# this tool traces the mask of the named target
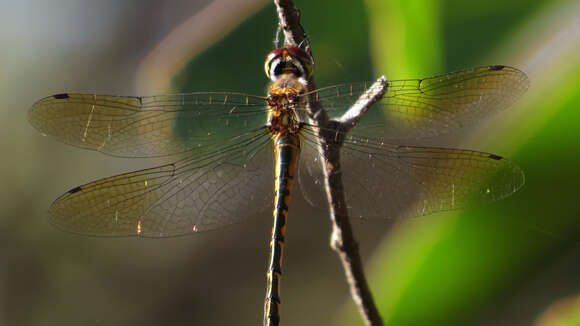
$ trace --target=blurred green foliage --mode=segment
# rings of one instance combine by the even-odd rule
[[[392,325],[407,325],[412,323],[436,325],[466,325],[477,314],[504,300],[506,291],[516,290],[537,273],[537,268],[571,246],[577,246],[580,217],[576,207],[578,182],[580,174],[577,167],[580,160],[580,145],[572,135],[576,133],[579,118],[580,94],[572,80],[563,80],[554,88],[561,89],[568,96],[564,102],[551,102],[549,97],[542,105],[559,104],[559,111],[553,118],[513,155],[512,159],[522,167],[528,177],[526,186],[511,198],[490,206],[463,211],[457,214],[457,223],[447,223],[448,229],[440,230],[440,239],[433,246],[421,248],[425,255],[419,255],[409,250],[408,255],[413,255],[417,260],[402,265],[388,259],[373,274],[380,280],[373,284],[382,306],[393,314],[385,321]],[[398,297],[389,295],[390,284],[401,281],[395,277],[381,280],[379,275],[394,266],[402,270],[397,275],[412,275],[407,287]],[[532,112],[542,110],[541,106],[529,108]],[[570,284],[570,289],[578,289],[578,284]],[[412,240],[414,231],[406,235]]]
[[[517,144],[517,152],[509,157],[522,167],[527,176],[527,185],[512,197],[493,205],[486,207],[439,215],[427,234],[434,239],[424,246],[408,243],[426,235],[424,229],[412,229],[389,245],[400,250],[395,254],[376,255],[380,265],[374,272],[373,289],[387,325],[462,325],[474,323],[478,316],[509,300],[505,294],[515,291],[538,273],[538,268],[561,254],[568,247],[577,245],[580,217],[575,205],[580,172],[577,168],[580,157],[577,139],[578,108],[580,101],[577,79],[580,63],[577,59],[574,70],[568,72],[566,79],[559,80],[547,90],[539,103],[525,109],[531,115],[539,114],[548,107],[557,111],[556,116],[547,118],[544,123],[526,143]],[[442,1],[437,8],[424,13],[420,10],[406,13],[404,8],[398,13],[381,12],[375,2],[369,1],[373,11],[371,17],[400,16],[386,30],[398,28],[406,31],[404,46],[415,53],[401,52],[401,58],[387,48],[400,46],[401,41],[377,40],[382,44],[387,43],[385,50],[378,54],[388,70],[391,65],[400,71],[405,64],[417,66],[426,71],[438,66],[428,54],[443,54],[444,61],[439,65],[448,71],[460,67],[494,63],[483,61],[532,15],[546,6],[544,2],[519,1],[509,3],[492,1],[480,2]],[[435,35],[427,35],[417,26],[417,21],[432,21],[434,12],[441,13],[434,25]],[[417,55],[416,51],[428,37],[441,40],[439,48],[432,41],[426,42],[435,48]],[[519,130],[517,125],[507,130],[499,130],[503,138],[514,137]],[[408,1],[387,1],[386,10],[404,6]],[[578,283],[570,285],[570,291],[578,291],[580,287]],[[378,25],[385,25],[379,17]],[[417,71],[411,67],[406,71]]]
[[[209,48],[192,59],[182,72],[176,76],[173,82],[174,88],[186,91],[217,90],[230,90],[259,95],[264,95],[268,81],[263,72],[264,58],[273,49],[276,36],[277,19],[273,5],[269,5],[239,25],[236,29]],[[340,81],[367,80],[373,79],[373,75],[369,52],[368,23],[366,19],[365,9],[362,3],[342,0],[333,2],[330,7],[328,2],[310,1],[297,2],[298,7],[302,13],[301,20],[310,38],[316,62],[315,69],[316,79],[319,85],[330,85]],[[350,21],[355,16],[354,24],[337,23]],[[320,15],[329,19],[320,19]]]

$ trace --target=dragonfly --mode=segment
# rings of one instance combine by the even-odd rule
[[[331,117],[341,116],[367,91],[370,83],[353,83],[308,90],[307,81],[312,75],[314,62],[310,52],[300,47],[285,46],[268,53],[264,70],[271,82],[266,97],[235,92],[201,92],[141,97],[65,93],[47,97],[35,103],[28,113],[29,122],[42,133],[53,136],[64,143],[118,157],[174,157],[170,163],[101,179],[69,190],[53,202],[49,210],[51,223],[63,230],[84,235],[107,236],[171,237],[199,233],[237,223],[273,208],[273,223],[264,316],[264,325],[278,325],[280,304],[279,288],[288,211],[293,185],[295,180],[307,201],[317,207],[328,207],[323,181],[320,129],[313,118],[308,108],[314,104],[321,105]],[[340,153],[346,203],[351,216],[370,218],[401,218],[418,216],[492,202],[516,192],[524,183],[524,174],[518,166],[498,155],[470,150],[409,145],[410,141],[452,132],[508,107],[527,90],[529,82],[524,72],[508,66],[484,66],[422,79],[387,80],[385,95],[374,105],[347,135],[341,130],[326,130],[344,138]]]

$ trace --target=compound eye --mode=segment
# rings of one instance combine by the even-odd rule
[[[298,47],[288,47],[287,49],[290,55],[298,61],[303,68],[304,72],[304,77],[308,78],[312,75],[314,65],[314,61],[311,55],[302,49]]]
[[[278,61],[281,56],[281,51],[282,53],[283,48],[279,48],[272,51],[266,56],[266,58],[264,66],[265,73],[268,78],[272,78],[270,73],[271,71],[271,67],[274,62],[274,61]]]
[[[312,73],[314,63],[312,57],[300,48],[291,46],[280,48],[272,51],[267,55],[264,68],[267,76],[272,80],[278,79],[280,75],[290,73],[299,78],[301,77],[308,78]]]

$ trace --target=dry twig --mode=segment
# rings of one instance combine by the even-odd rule
[[[329,119],[326,112],[315,98],[313,92],[309,102],[309,115],[318,127],[318,136],[321,141],[320,147],[322,167],[325,179],[325,189],[327,194],[333,228],[331,239],[331,246],[338,254],[342,262],[353,299],[357,305],[366,324],[375,326],[383,324],[373,299],[364,274],[361,260],[358,249],[358,245],[354,239],[346,205],[342,180],[342,173],[340,167],[340,150],[347,132],[354,127],[370,107],[383,96],[387,88],[387,83],[384,77],[380,77],[340,119]],[[279,22],[285,37],[285,44],[296,46],[308,41],[307,36],[299,21],[299,13],[291,0],[274,0],[279,18]],[[311,77],[307,86],[309,92],[317,89]],[[337,133],[341,137],[336,137]]]

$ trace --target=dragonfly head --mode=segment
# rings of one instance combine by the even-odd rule
[[[296,78],[302,78],[306,79],[310,77],[313,71],[314,63],[312,56],[300,48],[292,46],[284,46],[286,47],[279,48],[272,51],[267,55],[264,68],[266,74],[272,81],[276,81],[282,74],[292,74],[296,76]]]

